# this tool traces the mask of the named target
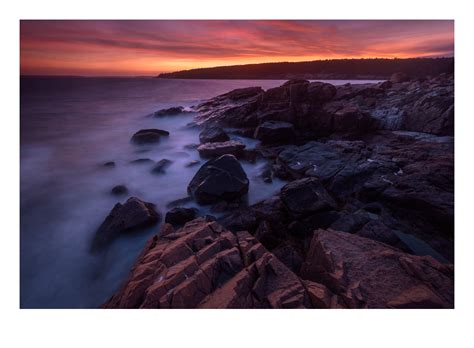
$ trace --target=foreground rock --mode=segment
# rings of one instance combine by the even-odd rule
[[[259,140],[260,140],[265,144],[272,144],[285,143],[294,140],[295,136],[295,132],[294,128],[292,124],[287,122],[270,121],[266,121],[257,127],[255,131],[254,137]]]
[[[135,197],[130,197],[124,204],[120,203],[117,203],[103,222],[98,229],[93,240],[93,249],[104,246],[107,242],[123,233],[129,232],[141,228],[155,224],[159,221],[160,217],[154,208],[154,204],[143,201]]]
[[[248,192],[249,185],[249,181],[245,172],[237,159],[232,155],[224,155],[218,158],[208,161],[200,168],[193,178],[188,186],[188,193],[194,197],[198,203],[207,204],[217,202],[221,200],[230,201],[238,199]]]
[[[169,225],[164,225],[159,233],[149,241],[136,263],[128,279],[123,286],[103,307],[108,308],[310,308],[317,304],[324,304],[324,300],[331,295],[323,285],[315,284],[310,294],[306,288],[307,285],[262,246],[256,239],[246,232],[232,233],[224,229],[216,223],[198,219],[186,224],[184,228],[176,231]],[[312,295],[316,299],[313,304]]]
[[[165,136],[169,136],[169,132],[163,130],[157,129],[144,129],[137,132],[132,136],[131,141],[137,144],[142,144],[155,143],[160,141],[161,137]]]
[[[202,157],[209,158],[218,157],[225,154],[230,154],[236,156],[240,156],[243,152],[246,146],[246,145],[239,141],[231,140],[231,141],[207,143],[200,145],[197,149],[199,153]]]
[[[452,265],[443,265],[429,256],[423,257],[408,255],[381,243],[346,233],[329,230],[319,230],[314,233],[301,273],[303,278],[324,284],[333,293],[340,297],[349,308],[454,308],[454,273]]]
[[[163,225],[159,232],[149,240],[122,287],[104,304],[103,308],[453,308],[453,266],[441,264],[430,257],[419,257],[406,254],[379,242],[342,232],[322,230],[315,231],[300,271],[294,272],[246,231],[230,232],[217,223],[200,218],[187,223],[183,228],[176,230],[169,224]],[[275,251],[294,265],[302,264],[290,246]]]
[[[201,144],[219,142],[225,142],[231,139],[229,137],[222,128],[218,127],[208,127],[203,130],[199,135],[200,142]]]

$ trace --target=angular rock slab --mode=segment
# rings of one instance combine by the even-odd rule
[[[324,307],[331,301],[331,293],[323,285],[302,281],[247,232],[232,233],[224,229],[215,222],[207,222],[201,218],[188,223],[182,228],[176,231],[168,224],[163,225],[159,233],[150,239],[122,288],[103,305],[104,308],[299,308]],[[311,295],[306,288],[311,288]]]
[[[349,308],[454,308],[454,276],[453,265],[442,264],[429,256],[416,256],[407,254],[382,243],[347,233],[330,230],[316,230],[312,239],[306,259],[302,266],[301,273],[302,278],[323,284],[336,295],[340,297]]]
[[[135,197],[131,197],[123,204],[121,203],[117,203],[97,230],[93,240],[92,248],[97,248],[105,245],[110,240],[122,233],[131,231],[137,229],[155,224],[160,220],[160,215],[154,210],[154,204],[143,201]]]

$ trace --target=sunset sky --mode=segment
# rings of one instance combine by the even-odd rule
[[[454,21],[235,21],[180,21],[176,20],[156,21],[108,21],[20,21],[21,75],[73,75],[96,76],[123,75],[155,75],[159,73],[203,67],[268,62],[299,61],[336,58],[358,58],[377,57],[382,58],[433,57],[454,57]]]

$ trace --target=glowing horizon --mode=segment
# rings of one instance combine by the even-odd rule
[[[454,20],[409,20],[397,21],[351,20],[337,21],[329,20],[299,21],[277,20],[250,21],[192,20],[87,21],[49,21],[29,20],[20,22],[20,75],[136,76],[141,75],[154,76],[163,72],[222,66],[274,62],[293,62],[325,59],[454,57]]]

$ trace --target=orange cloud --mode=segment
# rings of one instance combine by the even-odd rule
[[[332,58],[363,58],[372,57],[389,58],[449,56],[454,56],[454,21],[275,21],[186,21],[164,20],[160,21],[21,21],[20,39],[21,49],[20,56],[21,74],[64,75],[155,75],[162,72],[212,66],[284,61],[302,61]]]

